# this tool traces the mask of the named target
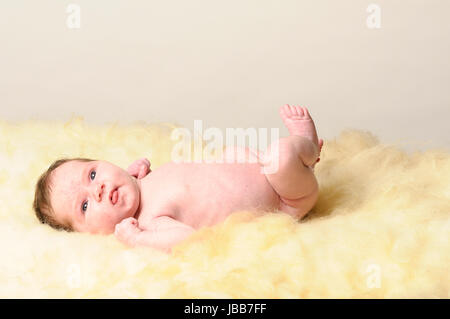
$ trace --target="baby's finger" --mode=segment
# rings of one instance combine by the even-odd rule
[[[125,219],[121,222],[128,224],[136,225],[137,224],[137,220],[133,217],[129,217]]]
[[[125,227],[128,226],[128,225],[133,223],[133,221],[134,221],[138,222],[137,221],[134,217],[130,217],[126,218],[121,221],[117,224],[116,223],[116,227],[123,227],[121,226]]]

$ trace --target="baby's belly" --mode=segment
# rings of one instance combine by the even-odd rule
[[[183,172],[181,192],[177,198],[179,198],[176,211],[174,218],[195,228],[213,225],[222,221],[232,213],[241,210],[272,211],[278,207],[280,199],[263,174],[258,163],[226,163],[198,164],[193,163],[189,164],[174,164],[183,166],[178,168]]]

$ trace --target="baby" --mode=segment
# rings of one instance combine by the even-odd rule
[[[169,252],[173,246],[186,238],[197,229],[219,223],[232,213],[239,210],[271,211],[278,209],[300,220],[315,204],[318,197],[318,184],[312,169],[318,161],[323,141],[318,139],[314,123],[305,107],[284,105],[279,109],[280,115],[290,134],[270,145],[262,156],[245,147],[246,156],[254,161],[239,162],[189,163],[168,162],[151,172],[149,160],[143,159],[134,162],[126,171],[108,162],[85,159],[65,159],[54,162],[38,181],[33,207],[40,221],[58,229],[99,234],[114,234],[122,242],[130,246],[143,245]],[[276,160],[278,165],[275,172],[264,170]]]

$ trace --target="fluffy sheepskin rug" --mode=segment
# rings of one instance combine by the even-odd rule
[[[79,156],[107,160],[125,168],[139,157],[150,157],[153,169],[168,161],[174,141],[169,139],[173,125],[136,123],[128,126],[115,124],[100,126],[87,125],[80,117],[65,123],[44,122],[0,123],[0,247],[2,254],[0,265],[0,298],[98,298],[333,298],[450,298],[449,270],[450,266],[450,154],[438,150],[408,154],[393,146],[380,144],[376,137],[367,132],[346,130],[334,140],[325,141],[320,163],[315,167],[320,186],[320,196],[316,207],[299,223],[280,211],[258,216],[251,212],[236,212],[221,224],[199,230],[190,238],[176,247],[171,256],[149,248],[128,248],[117,241],[113,235],[107,236],[59,232],[39,223],[31,208],[35,183],[39,175],[57,158]]]

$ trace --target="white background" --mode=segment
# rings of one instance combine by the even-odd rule
[[[194,119],[202,119],[205,127],[283,127],[278,115],[279,106],[287,103],[307,106],[315,119],[320,138],[333,139],[345,128],[368,130],[380,137],[381,141],[399,143],[406,149],[450,148],[450,1],[401,0],[375,1],[381,7],[381,29],[368,29],[366,22],[370,1],[353,0],[279,1],[194,0],[184,1],[114,1],[6,0],[0,2],[0,119],[11,121],[34,119],[67,121],[74,115],[81,115],[89,123],[175,122],[192,129]],[[69,29],[66,24],[67,17],[66,8],[71,2],[81,6],[81,29]],[[284,126],[280,134],[287,134]]]

